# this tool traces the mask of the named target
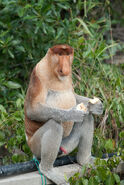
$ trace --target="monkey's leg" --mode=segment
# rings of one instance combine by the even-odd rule
[[[93,139],[94,127],[94,120],[92,115],[90,114],[86,116],[85,115],[85,119],[84,117],[83,123],[81,127],[81,135],[80,137],[78,150],[77,157],[77,162],[82,165],[87,163],[91,163],[95,161],[94,160],[92,156],[91,158],[91,151]]]
[[[55,183],[59,185],[60,184],[67,184],[65,180],[64,175],[59,172],[57,168],[53,168],[53,164],[57,156],[61,142],[63,133],[63,128],[60,124],[53,120],[48,120],[50,121],[46,122],[44,126],[37,130],[31,140],[31,146],[32,152],[38,157],[42,156],[41,157],[40,169],[41,171],[44,175]]]
[[[69,136],[68,136],[63,139],[62,138],[61,148],[62,146],[68,155],[70,153],[78,146],[81,134],[81,132],[82,122],[77,122],[79,123],[75,122],[71,132]],[[65,155],[64,153],[59,156],[61,156]]]

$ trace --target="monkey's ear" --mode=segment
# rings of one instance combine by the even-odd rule
[[[72,64],[74,57],[74,49],[72,47],[72,53],[70,55],[70,63]]]
[[[70,63],[72,64],[74,56],[72,53],[70,56]]]

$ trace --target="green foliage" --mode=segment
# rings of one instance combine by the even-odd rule
[[[77,0],[75,3],[71,0],[34,0],[30,1],[16,0],[0,0],[0,84],[0,149],[2,146],[6,150],[8,155],[4,156],[0,163],[4,164],[13,162],[14,163],[29,160],[32,156],[32,155],[26,143],[24,129],[24,112],[23,108],[25,95],[28,84],[30,74],[33,67],[45,54],[49,47],[59,43],[65,43],[71,45],[75,50],[75,57],[73,65],[73,79],[75,90],[77,93],[91,98],[95,96],[100,97],[104,105],[104,112],[102,117],[95,117],[95,121],[97,129],[95,129],[94,140],[92,149],[92,153],[97,157],[101,157],[103,153],[120,152],[123,154],[124,142],[124,133],[123,129],[124,117],[124,77],[123,72],[124,68],[124,64],[118,65],[113,65],[104,63],[105,60],[112,57],[118,50],[122,50],[124,46],[123,44],[116,43],[111,37],[110,31],[111,29],[111,24],[116,24],[118,20],[122,24],[122,19],[118,18],[117,14],[112,14],[113,20],[110,19],[110,11],[113,12],[112,5],[108,0],[101,1],[97,0],[92,1],[90,0],[85,1]],[[91,168],[91,170],[87,172],[87,168],[83,166],[82,173],[82,178],[78,173],[70,179],[71,184],[82,184],[86,185],[105,184],[122,184],[118,175],[111,172],[111,169],[116,165],[113,160],[103,164],[98,160],[96,164],[97,165],[95,170]],[[124,161],[124,155],[122,155],[123,159]]]
[[[8,153],[12,154],[7,157],[8,158],[3,159],[3,162],[7,163],[12,161],[14,162],[25,161],[29,159],[28,154],[30,156],[31,156],[31,153],[27,145],[25,140],[24,125],[24,112],[23,108],[24,100],[24,95],[23,90],[21,93],[17,92],[17,89],[22,87],[21,86],[20,84],[9,81],[4,84],[6,84],[4,88],[7,88],[7,94],[9,95],[8,100],[5,96],[7,107],[6,109],[1,103],[0,106],[1,115],[0,122],[0,129],[1,127],[0,136],[0,146],[4,145],[4,146],[8,152]],[[21,150],[25,153],[27,154],[27,155],[17,154],[13,152],[17,149],[17,148]],[[11,90],[12,88],[13,92],[11,94]]]
[[[119,163],[120,159],[117,157],[115,156],[113,157],[107,161],[98,159],[96,159],[95,164],[95,168],[94,168],[91,166],[88,167],[84,166],[83,165],[81,173],[77,173],[72,177],[69,180],[70,184],[73,185],[106,185],[119,185],[123,184],[123,180],[120,179],[119,175],[116,175],[118,174],[112,172],[112,169],[116,167]]]

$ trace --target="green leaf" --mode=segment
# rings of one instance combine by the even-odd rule
[[[109,150],[113,150],[114,148],[113,143],[111,139],[108,139],[105,144],[105,147],[107,151]]]
[[[85,174],[86,170],[86,166],[84,165],[82,168],[81,172],[82,176]]]
[[[117,46],[117,43],[114,43],[114,44],[107,46],[100,51],[97,55],[96,58],[101,55],[104,51],[115,46]]]
[[[11,89],[16,89],[21,88],[21,85],[17,83],[12,81],[9,81],[5,83],[6,86]]]
[[[87,33],[92,37],[93,37],[93,36],[85,22],[81,19],[80,18],[76,18],[76,21],[77,19],[84,28]]]
[[[22,103],[22,101],[19,97],[16,101],[16,105],[18,108],[21,107]]]
[[[102,166],[98,166],[97,170],[96,171],[98,177],[103,181],[106,179],[106,172],[107,174],[106,168]]]
[[[98,184],[97,180],[93,177],[90,177],[88,185],[98,185]]]
[[[68,182],[68,179],[65,173],[64,175],[64,179],[65,177],[66,182]]]
[[[69,7],[66,3],[66,5],[58,3],[58,6],[61,8],[66,10],[70,8]]]
[[[0,147],[4,145],[6,142],[5,141],[1,142],[3,141],[0,141]]]
[[[25,48],[22,46],[17,46],[16,48],[18,51],[25,52]]]
[[[24,14],[24,8],[19,8],[17,11],[19,17],[22,17]]]
[[[107,185],[115,185],[115,180],[112,174],[109,174],[109,175],[106,180],[105,183]]]
[[[32,5],[30,4],[26,4],[24,8],[24,9],[28,9],[32,7]]]
[[[78,39],[78,43],[79,45],[83,43],[84,43],[84,37],[83,36]]]
[[[23,161],[22,160],[22,158],[23,158],[25,157],[20,154],[13,154],[12,159],[12,161],[15,163]]]
[[[57,34],[56,39],[55,37],[56,41],[62,34],[64,29],[63,28],[59,28]]]
[[[120,182],[120,177],[116,174],[114,173],[113,175],[117,184],[118,183]]]
[[[24,17],[24,20],[30,20],[38,17],[36,16],[30,16],[28,15]]]
[[[14,46],[19,45],[21,41],[19,40],[14,40],[10,43]]]
[[[5,133],[1,131],[0,132],[0,141],[4,139],[5,137]]]
[[[8,52],[11,58],[14,58],[14,55],[9,49]]]
[[[88,180],[83,178],[82,177],[82,181],[83,185],[88,185]]]
[[[0,104],[0,111],[6,113],[6,110],[3,105]]]
[[[119,134],[120,139],[121,138],[124,138],[124,131],[121,131]]]

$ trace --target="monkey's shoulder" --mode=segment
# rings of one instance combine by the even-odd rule
[[[71,108],[76,105],[76,99],[74,94],[72,90],[72,89],[67,90],[63,91],[56,91],[49,89],[47,95],[46,100],[46,104],[50,106],[64,109],[68,109]]]

